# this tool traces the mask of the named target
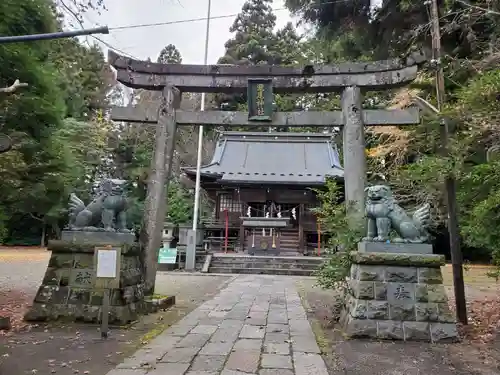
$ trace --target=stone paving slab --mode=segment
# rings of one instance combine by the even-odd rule
[[[162,374],[175,375],[329,375],[300,299],[294,285],[294,280],[284,276],[239,275],[213,299],[204,303],[106,375],[158,375]]]

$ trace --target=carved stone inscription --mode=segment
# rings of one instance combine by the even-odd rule
[[[415,284],[411,283],[388,283],[387,288],[387,300],[390,302],[397,302],[402,303],[407,302],[411,302],[415,301]]]

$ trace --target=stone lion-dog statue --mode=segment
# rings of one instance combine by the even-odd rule
[[[423,243],[429,241],[429,235],[428,230],[430,219],[430,204],[425,204],[419,207],[411,218],[397,203],[392,194],[390,187],[385,185],[376,185],[365,188],[366,196],[365,212],[367,219],[367,237],[363,238],[364,241],[386,242],[392,229],[401,237],[392,240],[392,242],[405,243]]]
[[[87,205],[82,200],[72,193],[69,200],[69,230],[75,230],[98,231],[107,231],[130,232],[127,226],[127,215],[128,201],[125,192],[126,181],[117,179],[103,179],[99,185],[99,191],[94,200]]]

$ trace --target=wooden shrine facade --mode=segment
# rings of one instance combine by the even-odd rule
[[[168,183],[175,144],[176,128],[183,125],[265,126],[280,127],[342,127],[345,196],[353,215],[362,213],[364,205],[364,190],[366,182],[366,164],[364,126],[379,125],[411,125],[420,123],[418,110],[412,108],[401,110],[363,110],[363,92],[373,90],[377,91],[405,86],[416,78],[419,64],[426,60],[422,54],[415,53],[405,59],[400,59],[371,62],[348,62],[335,65],[292,67],[259,65],[255,66],[163,64],[135,60],[109,51],[108,61],[116,70],[117,80],[127,86],[133,88],[160,91],[163,99],[159,108],[146,113],[134,109],[120,108],[113,109],[112,116],[115,120],[157,124],[156,128],[155,147],[145,207],[144,223],[141,235],[141,241],[145,247],[151,264],[155,266],[156,252],[161,243],[162,222],[166,212],[165,187]],[[240,93],[248,92],[249,112],[230,112],[220,111],[192,112],[178,111],[181,92]],[[341,110],[329,112],[301,112],[277,113],[272,110],[272,93],[318,93],[336,92],[341,93]],[[264,87],[263,105],[257,104],[256,86]],[[154,284],[155,269],[146,270],[146,284]]]
[[[317,246],[318,237],[316,217],[310,209],[318,205],[316,195],[312,189],[323,187],[327,178],[333,178],[343,181],[343,173],[338,152],[330,134],[228,132],[220,134],[211,162],[201,168],[200,173],[202,187],[216,203],[212,219],[204,223],[204,227],[210,230],[214,239],[214,248],[222,249],[220,238],[224,237],[224,232],[227,224],[232,239],[230,248],[248,252],[256,247],[256,240],[267,238],[270,243],[280,241],[280,254],[311,253]],[[268,228],[258,227],[255,222],[267,218],[286,219],[281,228],[273,227],[271,223]],[[196,177],[196,168],[183,168],[184,173],[194,181]],[[250,220],[251,227],[247,227],[244,223]]]

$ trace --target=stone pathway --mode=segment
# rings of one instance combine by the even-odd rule
[[[294,278],[283,276],[242,275],[237,277],[213,299],[203,304],[180,321],[161,334],[115,369],[107,375],[220,375],[329,375],[294,284]]]

